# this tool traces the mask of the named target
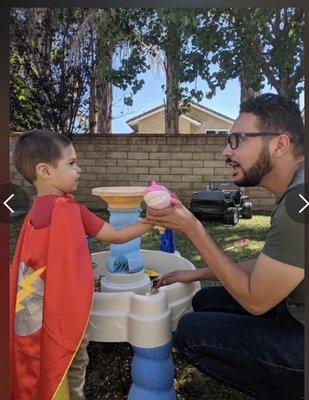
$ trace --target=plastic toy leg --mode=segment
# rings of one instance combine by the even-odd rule
[[[174,369],[171,354],[171,341],[162,346],[154,348],[143,348],[132,346],[134,351],[134,356],[131,373],[132,379],[132,385],[129,393],[128,400],[176,400],[176,394],[173,387]]]
[[[141,253],[139,252],[140,248],[141,238],[136,238],[126,243],[120,244],[111,244],[110,249],[110,255],[107,261],[107,268],[110,273],[121,273],[125,272],[130,273],[134,273],[143,269],[144,265],[144,261]],[[112,226],[119,228],[134,223],[138,222],[141,209],[139,208],[129,210],[115,209],[109,209],[110,217],[109,221]]]

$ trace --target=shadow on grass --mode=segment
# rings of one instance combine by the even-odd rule
[[[90,342],[88,348],[88,352],[90,360],[87,370],[85,393],[87,400],[126,400],[131,385],[130,368],[133,356],[133,352],[130,345],[126,343],[98,343]],[[180,359],[177,352],[173,349],[172,354],[175,371],[175,387],[177,396],[177,400],[250,400],[251,398],[241,393],[224,386],[220,385],[212,379],[205,376],[192,366]]]

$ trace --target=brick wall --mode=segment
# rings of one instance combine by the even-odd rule
[[[78,200],[91,208],[101,208],[106,206],[102,200],[90,194],[93,187],[108,186],[147,186],[150,181],[154,180],[163,184],[177,194],[184,204],[188,206],[193,191],[205,188],[210,179],[231,179],[231,169],[225,166],[224,158],[221,154],[226,138],[221,136],[196,135],[164,136],[160,134],[134,135],[112,135],[90,137],[84,136],[74,138],[74,146],[77,154],[78,164],[82,170],[79,186],[75,195]],[[276,198],[263,188],[251,188],[246,190],[250,196],[255,210],[271,210]],[[11,169],[11,182],[23,187],[30,195],[35,193],[33,187],[22,178],[12,164]],[[12,151],[19,134],[12,134],[10,143]]]

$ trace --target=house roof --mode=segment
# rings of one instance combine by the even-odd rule
[[[190,102],[191,106],[195,107],[195,108],[205,112],[209,114],[217,117],[228,122],[233,123],[234,121],[234,119],[227,116],[214,110],[200,104],[194,102]]]
[[[126,122],[133,130],[139,121],[152,115],[164,110],[164,105],[160,105],[160,106],[154,108],[136,116],[126,121]],[[190,102],[191,107],[193,107],[211,115],[230,123],[234,122],[235,121],[231,118],[225,115],[213,110],[209,108],[194,102]],[[201,126],[201,121],[191,116],[184,114],[183,114],[179,117],[189,120],[193,125],[197,126]]]

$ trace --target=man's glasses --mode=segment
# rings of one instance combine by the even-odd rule
[[[227,141],[230,146],[232,150],[235,150],[238,146],[241,138],[248,137],[268,136],[278,136],[282,134],[282,133],[262,132],[250,133],[244,132],[240,133],[238,132],[234,132],[228,136]],[[294,142],[293,141],[290,137],[290,142]]]

